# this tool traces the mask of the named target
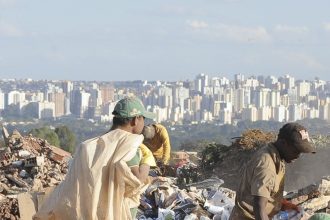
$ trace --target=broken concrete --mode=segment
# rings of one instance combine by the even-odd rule
[[[0,150],[0,207],[0,219],[31,219],[31,213],[34,213],[36,209],[28,206],[34,203],[31,203],[31,195],[43,190],[45,188],[54,186],[60,183],[64,179],[67,172],[67,163],[71,158],[71,154],[61,149],[51,145],[46,141],[42,139],[34,137],[31,135],[23,136],[15,129],[10,136],[8,132],[4,126],[3,131],[4,139],[7,144],[5,148]],[[35,204],[37,204],[37,198],[35,195]]]

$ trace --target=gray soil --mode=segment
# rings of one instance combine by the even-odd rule
[[[286,191],[291,191],[302,188],[319,180],[324,176],[330,176],[330,147],[326,148],[319,148],[315,154],[302,154],[299,159],[290,164],[287,164],[286,179],[285,185]]]
[[[324,176],[330,176],[330,146],[325,148],[318,148],[317,153],[313,154],[302,154],[297,160],[292,163],[286,165],[285,190],[288,192],[300,189],[319,180]],[[240,176],[239,171],[245,164],[247,160],[251,157],[254,152],[252,151],[240,151],[234,148],[226,155],[225,160],[218,164],[214,172],[216,176],[224,180],[224,187],[227,187],[233,190],[237,190],[238,185],[240,180]]]

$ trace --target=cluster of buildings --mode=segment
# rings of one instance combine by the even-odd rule
[[[145,81],[111,82],[56,81],[10,80],[0,80],[0,113],[3,118],[10,116],[28,117],[37,119],[67,117],[73,117],[91,119],[102,121],[112,121],[112,112],[117,101],[123,97],[135,95],[141,98],[148,110],[156,113],[158,122],[166,121],[176,123],[195,123],[212,122],[222,124],[234,124],[241,120],[257,121],[262,120],[271,120],[281,122],[316,118],[330,120],[330,82],[318,79],[310,81],[302,80],[296,80],[287,74],[281,77],[267,76],[252,76],[246,77],[242,74],[236,74],[233,80],[223,77],[210,77],[206,74],[199,74],[194,80],[177,82]]]

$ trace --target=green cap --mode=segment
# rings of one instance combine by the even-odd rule
[[[146,110],[141,100],[135,97],[126,97],[128,98],[121,99],[116,105],[113,112],[111,113],[115,116],[113,117],[130,118],[138,116],[142,116],[146,118],[152,119],[156,117],[156,115],[154,113],[146,111]]]
[[[311,218],[308,219],[311,220],[330,220],[330,214],[324,213],[318,213],[314,214]]]

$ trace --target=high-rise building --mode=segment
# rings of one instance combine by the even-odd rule
[[[307,108],[306,110],[305,108],[305,112],[304,116],[305,114],[304,118],[312,119],[317,118],[319,118],[319,110],[314,108]]]
[[[219,118],[221,123],[226,124],[232,124],[232,113],[231,109],[223,109],[225,110],[221,110],[220,113],[220,118]]]
[[[288,120],[287,114],[288,115],[286,107],[282,105],[280,105],[273,108],[275,109],[273,109],[274,115],[274,120],[280,122],[284,122]]]
[[[271,90],[267,88],[261,88],[258,90],[256,90],[256,102],[255,104],[257,108],[259,108],[269,106],[271,105],[270,100],[271,102],[270,94],[271,96]]]
[[[88,112],[90,94],[82,90],[73,90],[72,93],[72,100],[70,104],[71,109],[71,113],[81,118],[85,117]]]
[[[26,101],[25,100],[25,92],[21,92],[16,90],[14,90],[9,92],[4,96],[6,97],[5,100],[6,106],[13,104],[15,105],[19,103],[20,102]]]
[[[281,79],[283,80],[282,83],[283,83],[285,88],[283,89],[290,89],[294,87],[295,85],[295,81],[294,77],[288,76],[290,75],[286,75]]]
[[[90,107],[97,107],[102,105],[102,100],[101,91],[98,89],[96,89],[94,88],[89,91],[90,95],[89,102],[89,104]]]
[[[39,119],[50,118],[54,118],[55,116],[55,103],[46,101],[42,102],[37,102],[37,106],[38,116]]]
[[[102,104],[103,103],[105,104],[112,101],[114,101],[114,91],[115,91],[112,85],[106,84],[108,85],[101,85],[100,88],[102,100]]]
[[[301,98],[302,97],[307,96],[310,92],[311,84],[309,82],[303,81],[301,83],[300,81],[297,85],[297,96]]]
[[[270,93],[270,106],[273,107],[279,106],[281,104],[281,100],[280,91],[276,90],[271,90]]]
[[[173,89],[173,101],[174,107],[180,106],[180,110],[183,114],[184,108],[184,102],[188,97],[189,99],[189,89],[186,88],[181,85],[176,85]]]
[[[172,88],[164,86],[160,86],[156,92],[156,93],[158,96],[158,106],[163,107],[161,108],[167,107],[172,108],[173,106],[173,98],[172,94],[173,94]]]
[[[205,94],[205,87],[208,87],[209,85],[209,79],[207,74],[202,73],[200,74],[196,77],[196,78],[194,82],[195,87],[195,91],[202,93],[200,94]]]
[[[294,121],[301,120],[302,118],[302,107],[301,105],[293,104],[294,105],[289,105],[288,109],[289,113],[289,121]]]
[[[192,100],[191,103],[191,110],[195,112],[199,111],[201,110],[202,98],[203,100],[202,96],[198,95],[195,95]]]
[[[322,119],[325,120],[330,121],[330,103],[324,103],[324,104],[320,106],[319,112],[319,116],[321,120]]]
[[[258,109],[258,120],[267,121],[271,118],[271,107],[269,106],[264,106]]]
[[[5,109],[5,95],[0,89],[0,112]]]
[[[235,112],[241,112],[243,108],[244,108],[246,104],[245,103],[245,89],[243,88],[239,88],[235,90],[234,89],[233,98],[233,107]]]
[[[265,86],[266,88],[270,88],[271,89],[275,87],[275,86],[278,82],[278,78],[274,76],[267,76],[265,79]]]
[[[242,112],[242,120],[248,120],[253,122],[258,120],[258,111],[256,107],[251,105],[250,106],[243,109]]]
[[[295,88],[291,88],[287,90],[287,92],[289,99],[289,105],[299,104],[298,103],[297,89]]]
[[[49,96],[49,101],[54,103],[55,105],[55,109],[54,116],[56,117],[60,117],[65,115],[66,113],[66,94],[62,92],[63,93],[50,93]]]
[[[243,84],[244,87],[248,87],[255,88],[259,86],[260,84],[258,80],[252,77],[250,78],[248,78]]]
[[[62,82],[62,85],[63,91],[69,99],[70,97],[71,99],[71,92],[72,92],[74,87],[72,82],[70,81],[66,81]]]

